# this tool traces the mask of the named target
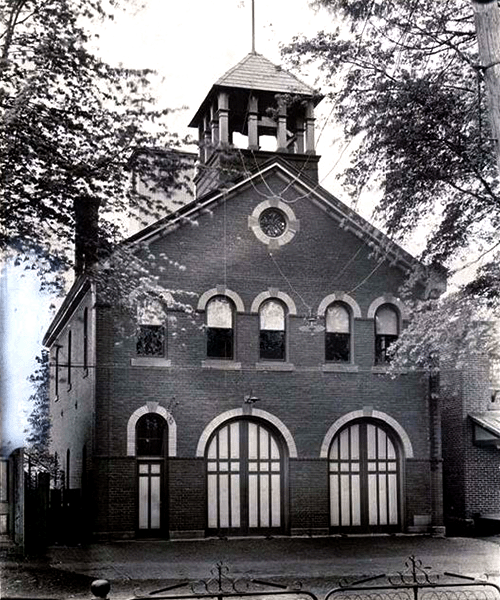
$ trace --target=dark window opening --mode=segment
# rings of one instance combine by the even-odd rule
[[[234,355],[234,329],[233,325],[234,317],[234,312],[232,302],[227,298],[223,296],[216,296],[210,300],[207,306],[207,357],[211,358],[232,359]]]
[[[68,388],[71,387],[71,382],[72,360],[72,333],[70,330],[68,333],[68,339],[67,362],[67,380]]]
[[[391,359],[391,354],[389,350],[390,346],[398,339],[398,335],[377,335],[375,342],[375,353],[376,363],[380,364],[385,363],[389,363]]]
[[[350,313],[347,307],[343,303],[336,302],[327,308],[325,323],[326,324],[325,341],[325,360],[328,362],[350,362],[350,334],[351,324]]]
[[[268,360],[285,360],[285,331],[262,330],[260,333],[260,358]]]
[[[144,356],[161,357],[165,356],[165,327],[161,325],[139,325],[137,337],[136,350],[138,356]]]
[[[350,335],[343,333],[326,332],[325,339],[325,359],[329,362],[350,362]]]
[[[285,310],[282,304],[275,300],[268,300],[261,305],[259,312],[260,334],[259,340],[260,342],[260,358],[266,360],[285,360],[286,354]]]
[[[390,362],[391,358],[390,347],[398,338],[399,332],[399,318],[396,309],[389,305],[382,305],[377,311],[375,315],[375,360],[376,364],[381,364]]]
[[[85,307],[83,317],[83,369],[86,370],[88,369],[88,308]]]
[[[155,413],[148,413],[140,418],[136,425],[136,452],[137,456],[164,456],[166,448],[166,422],[161,416]]]
[[[56,346],[55,353],[55,371],[54,375],[55,391],[55,395],[56,399],[57,399],[59,392],[59,369],[60,361],[59,357],[60,351],[60,346]]]
[[[224,328],[207,328],[207,357],[214,358],[233,359],[233,330]]]

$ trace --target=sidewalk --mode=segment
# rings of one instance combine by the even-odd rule
[[[236,578],[244,576],[289,583],[297,579],[317,591],[324,591],[336,585],[341,578],[357,579],[362,577],[405,570],[405,560],[412,554],[437,573],[451,572],[500,582],[500,538],[473,539],[469,538],[433,538],[414,536],[371,536],[365,537],[286,538],[262,539],[212,539],[196,541],[141,541],[94,544],[84,547],[51,547],[44,558],[29,562],[5,560],[3,566],[4,592],[1,596],[68,598],[69,596],[90,598],[89,585],[92,580],[103,578],[112,581],[111,599],[130,598],[135,594],[146,594],[170,583],[186,580],[208,579],[215,564],[221,561],[230,568],[230,575]],[[34,589],[14,582],[23,578],[22,572],[36,579]],[[52,587],[46,585],[51,580]]]

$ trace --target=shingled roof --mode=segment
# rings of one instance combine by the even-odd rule
[[[207,104],[214,96],[216,89],[227,88],[251,90],[281,94],[290,94],[306,96],[314,99],[315,105],[321,100],[321,96],[311,87],[300,80],[296,76],[276,65],[262,55],[255,53],[250,53],[217,80],[197,111],[189,125],[191,127],[196,127],[201,119]]]
[[[294,75],[274,64],[262,55],[255,53],[250,53],[221,77],[216,81],[215,85],[218,86],[258,90],[263,91],[270,91],[278,93],[286,93],[306,95],[310,96],[315,94],[315,90],[300,80]]]

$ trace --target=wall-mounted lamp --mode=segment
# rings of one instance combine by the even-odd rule
[[[256,402],[260,401],[260,398],[256,397],[253,393],[253,390],[250,390],[250,394],[245,396],[244,397],[244,402],[247,404],[253,404]]]

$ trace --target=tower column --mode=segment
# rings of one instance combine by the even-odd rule
[[[210,118],[208,114],[203,117],[203,126],[204,128],[202,144],[203,155],[206,162],[210,156],[211,152],[211,137]]]
[[[306,153],[311,154],[315,154],[314,124],[314,106],[312,101],[307,102],[306,115]]]
[[[211,142],[214,148],[218,145],[219,141],[219,121],[217,117],[216,110],[213,103],[210,108],[210,120],[211,138]]]
[[[219,145],[229,145],[229,98],[227,92],[220,92],[218,96],[218,112],[219,134]]]
[[[277,152],[285,152],[287,149],[287,130],[286,126],[287,122],[287,113],[286,106],[285,102],[281,99],[279,99],[278,104],[278,116],[277,139]]]
[[[249,102],[248,119],[247,126],[248,124],[248,148],[254,150],[259,150],[258,121],[258,99],[252,95]]]
[[[296,146],[297,144],[296,151],[297,153],[302,154],[305,152],[305,127],[303,118],[297,117],[296,124]]]

